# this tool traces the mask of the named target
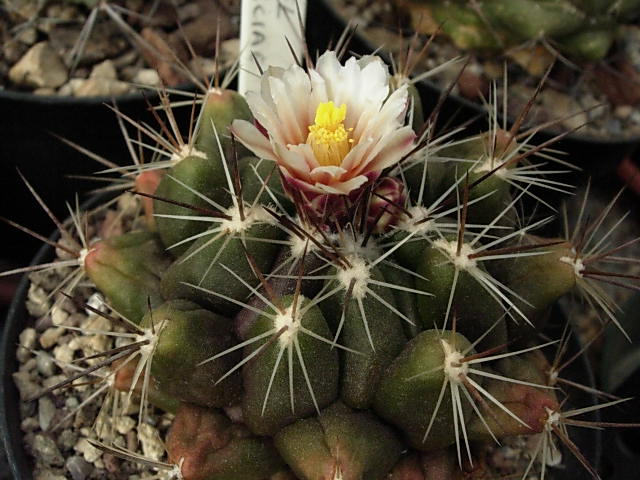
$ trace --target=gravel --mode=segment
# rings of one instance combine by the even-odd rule
[[[94,376],[76,380],[77,386],[58,390],[35,401],[28,401],[44,389],[65,379],[84,364],[76,362],[79,358],[105,351],[131,341],[100,334],[79,333],[64,327],[71,326],[94,331],[122,331],[121,327],[112,325],[110,321],[89,311],[79,310],[75,304],[50,293],[69,272],[65,267],[47,272],[30,273],[31,284],[28,295],[27,304],[32,315],[31,323],[20,333],[16,355],[20,365],[13,378],[21,396],[20,412],[24,446],[34,461],[34,479],[117,480],[148,477],[151,471],[135,463],[123,461],[91,445],[90,439],[129,448],[153,459],[165,460],[166,455],[162,439],[169,427],[171,415],[152,409],[140,424],[137,417],[139,407],[134,399],[126,414],[111,419],[111,407],[99,415],[104,402],[111,400],[117,393],[107,386],[101,394],[95,393],[106,384],[100,378],[108,372],[99,369]],[[84,286],[73,292],[99,310],[106,310],[103,297],[92,288]],[[100,360],[96,359],[87,361],[87,366]],[[123,220],[131,223],[131,218]],[[93,395],[93,400],[87,401]]]
[[[600,139],[605,141],[635,139],[640,136],[640,113],[633,116],[628,109],[640,104],[640,25],[627,25],[623,29],[613,54],[605,61],[580,68],[558,61],[545,87],[545,91],[531,109],[527,120],[531,126],[568,117],[549,129],[557,133],[569,130],[587,122],[575,135]],[[533,53],[528,53],[527,49],[516,50],[509,58],[492,55],[481,56],[471,53],[465,74],[451,92],[481,104],[480,92],[487,98],[492,80],[498,83],[498,98],[503,99],[502,81],[504,61],[508,64],[508,103],[510,115],[517,115],[529,101],[552,58],[544,49],[539,48]],[[374,46],[382,46],[382,50],[398,59],[401,51],[405,52],[413,34],[409,12],[392,0],[328,0],[345,20],[349,20],[358,26],[358,34],[363,36]],[[419,74],[442,64],[448,60],[465,54],[451,45],[443,35],[432,42],[425,57],[413,72]],[[455,79],[461,65],[459,64],[428,78],[444,91]],[[414,49],[418,52],[427,40],[426,35],[421,35]],[[403,36],[398,35],[400,25],[403,29]],[[469,82],[474,88],[464,88]],[[518,64],[527,66],[527,71]]]

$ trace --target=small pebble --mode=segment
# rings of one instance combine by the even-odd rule
[[[21,371],[13,373],[13,379],[19,391],[21,400],[25,400],[30,398],[36,395],[40,390],[40,388],[38,384],[34,382],[34,378],[29,372],[25,371]]]
[[[54,305],[51,311],[51,318],[53,325],[66,325],[66,322],[70,314],[64,310],[58,305]]]
[[[36,320],[34,327],[36,331],[40,333],[43,332],[49,328],[53,327],[53,323],[50,315],[44,315]]]
[[[630,117],[634,110],[632,106],[627,105],[623,105],[615,108],[614,114],[619,118],[624,119]]]
[[[36,430],[39,426],[39,423],[37,419],[32,417],[26,417],[21,423],[21,430],[25,432],[28,432]]]
[[[41,397],[38,401],[38,415],[39,425],[42,431],[46,431],[49,429],[52,420],[56,412],[56,409],[53,402],[50,398],[45,396],[46,397]]]
[[[125,435],[134,428],[136,422],[133,418],[126,416],[121,416],[114,419],[114,424],[115,429],[121,434]]]
[[[74,350],[70,348],[69,344],[63,344],[55,347],[53,351],[54,358],[60,363],[64,365],[71,363],[74,357]]]
[[[24,363],[29,357],[31,353],[26,349],[32,349],[35,347],[37,334],[34,328],[27,328],[21,332],[19,336],[19,340],[20,348],[19,346],[16,354],[17,358],[20,363]]]
[[[135,83],[150,86],[160,86],[162,82],[156,70],[152,69],[142,69],[133,77],[132,81]]]
[[[56,343],[60,336],[61,336],[65,333],[65,329],[60,327],[52,327],[43,332],[40,337],[39,340],[41,347],[45,349],[49,349],[51,347]]]
[[[106,470],[114,475],[120,471],[120,460],[116,457],[110,454],[104,453],[102,458]]]
[[[39,353],[36,357],[37,367],[38,371],[44,376],[47,377],[53,375],[55,371],[55,364],[52,357],[48,354],[43,352],[39,352]]]
[[[94,447],[90,444],[86,438],[81,438],[76,444],[74,448],[77,452],[81,454],[87,462],[93,463],[97,461],[101,457],[102,453],[100,450]]]
[[[64,463],[64,459],[53,439],[45,435],[37,434],[34,438],[32,447],[34,451],[37,451],[42,462],[47,465],[56,466],[62,466]]]
[[[142,450],[145,457],[155,460],[159,460],[164,456],[165,452],[164,444],[161,439],[158,430],[150,425],[143,423],[138,427],[138,437],[142,446]]]
[[[84,480],[93,472],[94,468],[91,464],[81,457],[79,456],[71,456],[66,460],[65,466],[67,470],[71,476],[73,480]]]
[[[136,432],[132,430],[126,434],[126,448],[131,451],[136,451],[138,447],[139,442],[138,441],[138,437]]]
[[[66,375],[58,374],[60,375],[55,375],[47,378],[43,380],[43,388],[47,388],[51,387],[64,380],[66,380],[67,376]]]
[[[31,316],[38,317],[44,316],[50,308],[50,301],[48,297],[48,293],[42,288],[38,287],[34,282],[29,286],[28,299],[26,303],[27,309]]]
[[[104,313],[107,309],[103,295],[98,292],[94,292],[89,298],[86,303],[90,307],[98,310]],[[90,316],[95,314],[92,311],[85,309],[86,316]]]
[[[72,449],[78,440],[78,434],[74,431],[70,429],[66,429],[62,431],[58,437],[58,443],[64,450],[68,450]]]

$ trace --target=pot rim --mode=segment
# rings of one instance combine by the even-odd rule
[[[6,100],[20,102],[26,102],[37,105],[57,106],[76,105],[92,107],[107,104],[125,104],[142,101],[146,98],[150,98],[158,94],[158,89],[163,87],[145,86],[136,86],[136,91],[114,96],[105,95],[86,97],[77,97],[69,95],[64,96],[52,95],[38,95],[31,92],[17,91],[4,88],[0,88],[0,101]],[[188,82],[172,87],[165,87],[168,89],[186,92],[192,92],[196,89],[193,83]]]

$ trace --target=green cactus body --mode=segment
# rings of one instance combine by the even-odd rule
[[[249,428],[258,435],[273,435],[281,428],[299,418],[310,415],[334,401],[338,394],[339,366],[338,352],[331,344],[331,333],[318,306],[305,307],[309,302],[302,296],[298,297],[298,306],[293,307],[294,297],[288,296],[279,301],[282,311],[272,310],[259,318],[249,329],[248,338],[260,339],[245,348],[244,358],[257,358],[247,363],[242,370],[245,391],[242,404],[243,418]]]
[[[414,323],[412,324],[405,321],[402,324],[405,335],[409,339],[414,337],[421,331],[416,294],[413,292],[416,290],[415,281],[416,277],[404,271],[394,267],[382,264],[379,268],[381,273],[387,282],[407,290],[393,289],[393,294],[397,308],[402,313]]]
[[[277,227],[270,223],[271,218],[260,206],[246,212],[245,221],[230,221],[228,231],[220,235],[213,234],[199,239],[180,257],[168,268],[162,279],[162,292],[167,299],[185,298],[206,306],[212,307],[224,315],[232,316],[240,310],[242,301],[251,293],[247,285],[257,286],[257,280],[250,264],[245,255],[245,249],[251,253],[261,271],[269,271],[279,247],[268,241],[281,239],[284,233]],[[243,241],[243,237],[252,238]]]
[[[560,297],[573,289],[577,283],[575,267],[569,262],[573,257],[571,250],[566,242],[560,244],[541,248],[538,255],[527,256],[499,261],[490,266],[492,272],[515,293],[526,302],[516,298],[514,301],[536,328],[542,328],[545,313]],[[518,336],[517,332],[523,333],[531,330],[531,326],[524,324],[508,325],[512,336]],[[528,243],[536,243],[540,244],[547,241],[529,234],[524,240]]]
[[[425,249],[419,261],[417,271],[421,278],[417,278],[416,285],[418,289],[431,293],[431,296],[421,295],[417,298],[421,321],[424,328],[442,328],[446,324],[451,327],[454,316],[460,332],[472,339],[480,338],[488,329],[493,329],[491,335],[481,342],[482,346],[493,347],[507,343],[507,328],[502,305],[471,275],[469,269],[479,269],[485,273],[484,267],[470,259],[463,253],[460,257],[455,256],[457,242],[440,239],[432,246]],[[463,249],[469,248],[463,243]],[[428,282],[422,278],[427,278]]]
[[[444,391],[437,414],[433,416],[443,387],[446,373],[442,367],[450,360],[447,355],[452,349],[465,350],[471,346],[462,335],[447,331],[426,330],[410,341],[385,372],[376,391],[373,407],[380,416],[402,430],[413,448],[423,451],[429,451],[445,447],[456,442],[453,428],[452,402],[450,392]],[[468,415],[471,409],[470,405],[464,405],[464,414]],[[425,435],[429,429],[429,435]]]
[[[288,198],[284,195],[279,170],[275,162],[254,157],[247,157],[240,160],[240,175],[242,186],[242,191],[243,197],[247,202],[265,205],[273,204],[277,202],[287,211],[291,213],[292,209],[292,205]]]
[[[216,204],[223,208],[227,208],[231,202],[229,195],[225,190],[227,186],[224,175],[224,171],[219,153],[216,157],[208,156],[201,152],[193,152],[188,156],[182,159],[164,175],[155,194],[159,198],[183,203],[201,209],[215,210]],[[190,247],[189,239],[204,231],[212,225],[209,221],[197,219],[204,214],[196,209],[177,205],[157,199],[154,202],[154,212],[159,235],[171,254],[178,257]]]
[[[88,275],[96,285],[107,297],[113,308],[130,321],[138,324],[148,310],[148,305],[158,306],[163,300],[160,290],[160,278],[168,266],[169,261],[163,253],[164,249],[156,235],[152,233],[139,231],[129,233],[99,242],[91,247],[84,260],[84,266]]]
[[[222,156],[226,159],[233,159],[233,150],[229,127],[234,120],[239,119],[251,121],[253,117],[245,99],[235,91],[218,89],[214,88],[209,90],[204,100],[197,125],[195,146],[199,150],[204,152],[207,156],[214,161]],[[244,148],[238,145],[239,150]]]
[[[251,114],[244,98],[232,91],[212,89],[207,95],[199,117],[194,146],[188,146],[183,154],[174,155],[176,164],[171,168],[161,181],[156,193],[157,197],[201,208],[222,210],[230,205],[228,178],[229,165],[234,153],[228,130],[233,119],[251,120]],[[158,231],[164,243],[174,255],[179,256],[188,248],[189,244],[181,242],[206,230],[208,226],[206,221],[191,220],[185,217],[202,215],[198,210],[174,204],[157,199],[154,205],[157,216]]]
[[[234,345],[235,341],[232,331],[232,323],[228,320],[185,300],[174,300],[165,303],[146,315],[141,323],[143,328],[151,328],[152,323],[159,333],[153,358],[151,370],[159,390],[172,397],[182,401],[208,407],[224,407],[239,401],[242,390],[239,374],[229,376],[219,383],[215,381],[221,377],[239,361],[239,354],[231,354],[200,364]]]
[[[443,30],[459,48],[466,50],[483,50],[487,51],[504,50],[534,40],[546,39],[552,41],[562,52],[580,60],[596,61],[602,59],[608,52],[616,36],[618,25],[630,21],[640,13],[640,2],[633,0],[486,0],[476,3],[467,0],[411,0],[415,3],[428,5],[435,20],[442,25]]]
[[[381,423],[371,413],[354,411],[339,403],[336,403],[320,413],[318,417],[299,421],[281,430],[275,437],[275,446],[300,480],[333,480],[338,478],[346,480],[369,479],[373,480],[385,478],[400,455],[402,446],[391,429]]]
[[[348,405],[355,408],[367,408],[370,404],[377,384],[383,371],[401,350],[406,340],[401,323],[403,320],[375,297],[377,296],[395,309],[395,300],[390,290],[377,285],[364,285],[365,279],[355,280],[349,304],[345,306],[345,294],[349,287],[350,271],[338,271],[338,282],[342,282],[344,290],[320,304],[332,328],[338,335],[339,344],[351,350],[342,352],[341,391],[341,399]],[[362,259],[353,258],[352,263],[354,268],[350,269],[355,277],[366,270],[367,280],[385,281],[378,268],[368,269]],[[364,287],[370,289],[373,293],[365,292]]]
[[[466,6],[450,2],[437,3],[432,2],[432,12],[435,20],[441,25],[443,30],[459,48],[467,50],[468,49],[492,50],[499,48],[503,40],[498,36],[487,29],[487,27],[480,17]]]

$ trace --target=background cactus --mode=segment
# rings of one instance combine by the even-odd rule
[[[167,439],[168,463],[154,464],[185,480],[266,478],[337,479],[400,478],[412,470],[420,478],[439,470],[452,479],[485,471],[484,446],[517,435],[532,436],[527,472],[544,472],[556,450],[554,436],[573,447],[565,426],[572,417],[610,404],[568,411],[572,391],[556,389],[541,351],[556,342],[542,342],[538,335],[548,310],[558,297],[578,289],[603,310],[604,323],[616,323],[611,304],[592,283],[606,273],[593,266],[621,249],[594,239],[603,221],[577,218],[575,231],[562,240],[530,234],[550,220],[546,217],[519,228],[518,204],[528,196],[538,201],[550,185],[535,156],[541,149],[516,138],[516,132],[494,128],[483,134],[440,144],[414,137],[406,85],[392,89],[386,66],[375,56],[340,63],[334,52],[326,52],[308,73],[299,67],[265,70],[262,93],[246,97],[212,87],[203,101],[193,145],[164,172],[155,192],[141,191],[139,198],[156,216],[156,222],[137,222],[134,231],[89,245],[80,264],[111,306],[114,314],[94,313],[120,320],[127,332],[124,345],[98,355],[106,358],[70,381],[103,367],[117,377],[116,387],[126,390],[127,402],[141,395],[141,419],[146,400],[172,410],[181,403]],[[121,447],[99,444],[105,451],[131,458]],[[47,389],[40,396],[68,384],[68,380]]]
[[[459,48],[466,50],[482,50],[489,51],[502,50],[543,40],[563,54],[578,60],[599,60],[605,57],[616,37],[619,26],[632,21],[640,12],[640,3],[634,0],[627,1],[609,0],[600,1],[582,0],[487,0],[480,1],[467,0],[409,0],[416,5],[427,6],[442,29]]]

